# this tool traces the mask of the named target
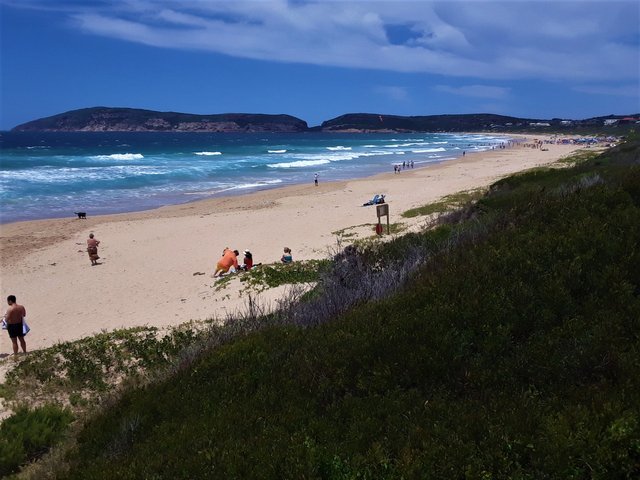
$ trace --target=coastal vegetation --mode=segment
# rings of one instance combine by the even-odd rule
[[[125,108],[93,107],[75,110],[35,120],[16,126],[12,131],[152,131],[257,132],[269,131],[274,132],[294,132],[307,130],[306,122],[290,115],[247,114],[221,114],[201,115],[172,112],[161,112],[141,109]]]
[[[11,131],[63,131],[67,132],[129,131],[218,132],[302,132],[313,131],[336,132],[458,132],[481,131],[524,132],[534,130],[546,133],[623,135],[637,126],[635,122],[640,121],[640,114],[630,115],[613,115],[578,120],[521,118],[492,114],[460,114],[413,116],[403,116],[372,113],[349,113],[323,122],[318,126],[309,128],[305,121],[289,115],[275,115],[244,113],[233,113],[201,115],[173,112],[165,112],[128,108],[92,107],[70,111],[31,121],[14,127]]]
[[[330,479],[471,478],[633,478],[640,475],[640,166],[640,141],[631,140],[601,155],[567,159],[562,168],[537,169],[500,180],[486,192],[466,192],[404,216],[440,214],[436,225],[422,232],[396,236],[389,242],[355,242],[329,260],[301,265],[297,271],[275,266],[246,281],[258,288],[300,282],[316,285],[307,295],[294,291],[272,312],[251,301],[243,315],[198,326],[188,325],[162,334],[153,328],[118,331],[36,352],[19,363],[9,375],[1,393],[8,401],[29,398],[52,401],[77,413],[76,427],[57,448],[65,455],[49,455],[23,472],[24,478],[325,478]],[[57,440],[52,436],[36,452],[45,452]],[[56,433],[70,422],[63,412]],[[38,456],[29,452],[21,462]]]
[[[459,192],[455,194],[445,196],[439,201],[418,207],[410,209],[402,213],[402,217],[407,218],[413,218],[419,216],[426,216],[436,214],[440,214],[461,207],[466,204],[477,201],[484,193],[483,189],[474,189],[474,190]]]

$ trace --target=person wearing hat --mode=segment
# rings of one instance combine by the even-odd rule
[[[244,255],[243,264],[240,268],[243,270],[250,270],[253,266],[253,260],[252,253],[248,250],[244,250]]]

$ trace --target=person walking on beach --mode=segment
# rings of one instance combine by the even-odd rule
[[[314,183],[317,188],[318,185],[318,173],[315,173],[314,178]]]
[[[26,311],[25,307],[16,303],[16,297],[10,294],[7,298],[7,302],[9,306],[4,317],[7,324],[8,333],[12,343],[14,356],[17,356],[18,352],[18,340],[20,341],[20,345],[24,353],[27,353],[26,348],[26,343],[24,339],[23,326],[23,320],[26,315]]]
[[[87,242],[87,250],[92,266],[98,264],[97,261],[100,257],[98,255],[98,246],[100,243],[100,241],[94,238],[94,234],[91,233]]]

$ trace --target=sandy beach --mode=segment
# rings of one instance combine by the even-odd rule
[[[508,174],[553,162],[581,148],[574,145],[548,144],[546,150],[518,147],[493,150],[423,168],[350,181],[302,185],[262,191],[246,195],[206,200],[143,212],[93,217],[83,220],[73,218],[24,222],[2,225],[0,229],[0,261],[3,298],[12,293],[25,308],[32,331],[27,337],[28,349],[44,348],[60,341],[73,340],[105,330],[142,325],[165,326],[214,317],[222,317],[245,303],[234,284],[217,292],[212,274],[223,248],[252,250],[255,262],[270,263],[279,261],[284,245],[292,248],[294,260],[325,258],[336,244],[336,231],[376,222],[375,208],[361,206],[376,193],[386,194],[391,222],[403,222],[410,230],[424,225],[424,218],[404,219],[400,215],[408,209],[430,203],[448,194],[485,186]],[[86,241],[91,231],[100,241],[100,265],[91,266],[86,251]],[[1,342],[0,353],[9,353],[12,347],[5,333]],[[266,301],[273,301],[283,290],[278,289],[264,293]],[[352,229],[362,236],[372,235],[371,226]]]

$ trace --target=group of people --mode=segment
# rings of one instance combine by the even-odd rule
[[[415,161],[412,160],[408,161],[403,161],[401,165],[399,164],[395,164],[394,167],[394,173],[400,173],[403,169],[408,168],[414,168],[414,162]]]
[[[239,265],[238,262],[238,258],[240,254],[238,250],[232,250],[227,247],[223,251],[222,256],[218,262],[217,262],[213,277],[218,277],[223,275],[226,273],[235,273],[239,270],[249,270],[254,267],[252,253],[248,250],[244,250],[244,256],[243,263]]]
[[[238,263],[238,258],[240,254],[238,250],[232,250],[227,247],[223,250],[222,256],[218,262],[217,262],[213,277],[220,277],[228,273],[235,273],[238,271],[250,271],[253,267],[261,265],[260,263],[254,265],[252,253],[248,250],[243,251],[244,256],[242,265]],[[284,247],[284,251],[280,261],[283,263],[290,263],[293,261],[291,249],[288,247]]]
[[[18,342],[24,353],[26,353],[25,330],[25,323],[26,311],[25,307],[17,303],[15,295],[8,295],[7,300],[9,306],[2,320],[2,328],[7,330],[12,343],[14,356],[18,354]],[[239,250],[232,250],[227,247],[224,250],[221,259],[217,262],[216,269],[213,276],[218,277],[228,273],[234,273],[239,270],[247,271],[261,264],[254,264],[252,253],[248,250],[244,250],[243,264],[238,264]],[[97,261],[100,258],[98,254],[98,248],[100,241],[91,233],[87,242],[87,250],[92,266],[98,264]],[[289,247],[285,247],[281,258],[281,262],[287,264],[293,262],[292,252]]]

